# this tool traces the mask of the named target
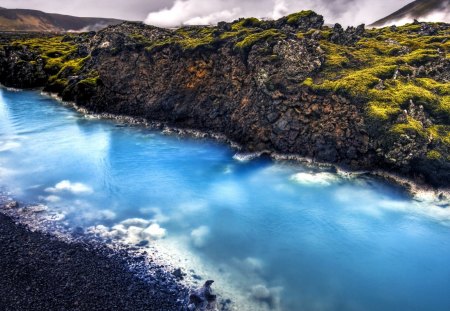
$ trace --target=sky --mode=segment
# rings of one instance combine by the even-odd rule
[[[332,24],[338,22],[345,26],[364,23],[369,24],[401,8],[413,0],[93,0],[0,0],[0,6],[8,8],[21,8],[36,9],[51,13],[57,13],[80,16],[110,17],[129,20],[144,21],[149,24],[165,27],[194,24],[209,24],[224,20],[231,21],[241,17],[252,17],[276,19],[282,16],[305,9],[311,9],[324,16],[326,23]]]

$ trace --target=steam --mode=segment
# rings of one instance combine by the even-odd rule
[[[171,5],[163,9],[149,13],[144,23],[164,27],[175,27],[183,25],[196,25],[215,24],[220,21],[231,21],[241,17],[256,17],[261,18],[276,19],[294,12],[311,9],[324,16],[327,23],[333,23],[338,22],[344,25],[354,25],[362,23],[368,23],[387,15],[407,4],[410,0],[387,1],[357,0],[306,0],[302,1],[292,0],[211,0],[207,1],[201,0],[175,0]]]
[[[412,16],[408,16],[400,19],[395,20],[391,20],[380,26],[381,27],[395,25],[403,25],[409,23],[411,23],[415,20],[413,19],[417,19],[421,22],[446,22],[446,23],[450,22],[450,8],[446,8],[441,10],[436,10],[427,15],[419,17]]]
[[[88,25],[80,29],[76,30],[68,30],[68,32],[77,33],[85,32],[98,31],[105,28],[109,26],[109,24],[105,22],[100,22],[92,25]]]

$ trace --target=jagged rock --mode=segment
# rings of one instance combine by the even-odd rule
[[[202,287],[191,292],[189,296],[189,302],[188,311],[199,311],[216,310],[216,295],[214,295],[211,286],[214,281],[212,280],[207,280]]]
[[[301,31],[307,31],[311,29],[321,29],[324,23],[323,16],[319,15],[314,12],[310,11],[304,11],[292,14],[288,16],[283,17],[275,21],[275,27],[282,29]]]
[[[389,140],[390,126],[408,123],[404,116],[396,115],[385,124],[369,123],[366,115],[367,105],[361,99],[342,92],[318,91],[304,84],[308,78],[320,77],[321,71],[326,66],[325,51],[320,45],[322,36],[313,31],[300,35],[297,27],[312,29],[322,27],[323,21],[320,16],[309,13],[296,16],[290,21],[288,16],[277,21],[261,21],[249,19],[255,33],[244,37],[232,28],[233,23],[220,23],[217,28],[192,27],[176,31],[149,26],[138,23],[127,23],[109,27],[99,32],[64,37],[65,41],[73,43],[77,48],[71,59],[88,55],[78,73],[69,68],[55,70],[46,64],[37,52],[25,46],[11,46],[5,43],[0,50],[0,82],[8,86],[23,87],[43,87],[91,111],[131,116],[159,122],[166,122],[176,126],[223,134],[243,147],[244,151],[255,152],[268,150],[280,153],[287,153],[335,163],[357,169],[387,168],[402,172],[409,171],[408,176],[423,175],[437,185],[449,185],[445,174],[434,174],[437,168],[446,166],[436,161],[433,176],[424,170],[430,161],[425,156],[427,148],[436,147],[446,156],[447,150],[435,141],[430,142],[410,135],[398,140],[396,146]],[[440,54],[430,60],[425,59],[414,66],[399,66],[389,77],[400,81],[417,77],[429,77],[446,84],[450,78],[450,60]],[[365,31],[363,25],[345,30],[337,23],[328,39],[338,44],[353,45],[362,37],[369,38],[371,33]],[[411,51],[396,40],[387,39],[379,44],[392,46],[392,56],[408,55]],[[426,127],[431,127],[440,117],[430,118],[429,111],[413,114]],[[390,86],[383,77],[371,87],[383,91]],[[50,83],[49,77],[56,75],[63,80],[62,84]],[[205,38],[197,34],[209,31],[212,35]],[[420,109],[420,102],[415,109],[407,109],[407,114]],[[407,154],[408,147],[413,149],[413,156]],[[193,37],[185,38],[187,32]]]
[[[348,27],[344,32],[344,30],[340,24],[336,23],[333,28],[332,30],[332,34],[329,40],[334,43],[343,45],[347,45],[349,46],[353,45],[358,41],[359,41],[365,31],[365,25],[363,24],[356,27]]]
[[[183,277],[187,275],[186,274],[185,272],[184,274],[180,268],[176,268],[178,269],[175,269],[172,273],[177,279],[182,280],[185,278]]]
[[[5,203],[4,206],[5,209],[14,209],[19,207],[19,203],[16,201],[9,201]]]

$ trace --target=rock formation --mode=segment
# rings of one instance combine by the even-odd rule
[[[253,18],[241,19],[231,23],[221,23],[216,27],[186,27],[175,30],[168,30],[136,23],[123,23],[98,32],[42,38],[2,36],[0,52],[0,82],[8,86],[21,87],[42,87],[94,112],[127,115],[165,122],[172,126],[222,133],[251,152],[274,152],[308,157],[318,161],[334,163],[354,169],[385,169],[434,186],[446,187],[450,185],[449,138],[450,107],[448,42],[449,24],[424,24],[369,30],[362,26],[344,31],[338,24],[333,29],[323,26],[323,17],[310,11],[293,14],[276,21],[262,21]]]

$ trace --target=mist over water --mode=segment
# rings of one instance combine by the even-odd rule
[[[368,177],[351,178],[329,171],[262,159],[247,160],[243,157],[234,157],[235,151],[217,142],[169,136],[143,127],[123,127],[111,121],[94,119],[77,113],[34,91],[13,92],[2,89],[0,93],[0,185],[5,185],[20,200],[48,205],[48,212],[58,213],[64,222],[123,242],[142,245],[152,242],[178,258],[186,273],[216,279],[215,288],[241,304],[235,310],[282,310],[286,311],[319,310],[386,310],[425,310],[446,311],[450,309],[450,209],[414,200],[396,187]]]

